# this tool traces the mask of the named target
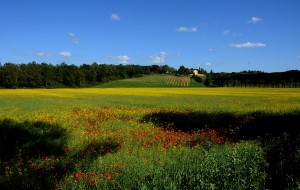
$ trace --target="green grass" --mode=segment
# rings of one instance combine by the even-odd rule
[[[191,80],[189,76],[183,77],[184,76],[164,75],[160,74],[162,75],[154,74],[156,75],[145,75],[141,77],[129,79],[120,80],[108,82],[97,86],[95,87],[104,88],[155,88],[163,88],[182,87],[203,87],[205,86],[201,83],[196,82],[193,78]]]
[[[300,143],[300,131],[298,127],[300,115],[300,89],[226,88],[139,88],[125,88],[53,89],[38,89],[0,90],[0,189],[7,189],[183,189],[251,189],[298,188],[300,181],[300,157],[299,153]]]

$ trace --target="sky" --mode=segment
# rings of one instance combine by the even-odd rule
[[[188,68],[202,68],[216,72],[237,72],[245,70],[252,70],[268,72],[278,72],[290,70],[300,70],[300,0],[83,0],[1,0],[0,5],[0,59],[1,63],[11,62],[20,64],[35,61],[39,63],[44,62],[55,65],[64,62],[77,65],[97,63],[113,64],[168,65],[177,69],[182,65]]]

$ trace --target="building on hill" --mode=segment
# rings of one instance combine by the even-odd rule
[[[202,74],[199,74],[199,71],[195,69],[193,70],[191,70],[190,76],[197,76],[202,77],[206,75]]]

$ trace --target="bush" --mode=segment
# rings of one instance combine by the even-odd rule
[[[195,81],[200,83],[203,82],[202,78],[200,76],[194,75],[194,79]]]

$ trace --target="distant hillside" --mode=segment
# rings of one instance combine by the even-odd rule
[[[114,81],[95,86],[101,88],[114,88],[119,87],[123,88],[136,87],[203,87],[203,84],[195,82],[194,80],[189,77],[191,76],[178,76],[162,74],[156,74],[152,75],[145,75],[141,77],[126,79]]]

